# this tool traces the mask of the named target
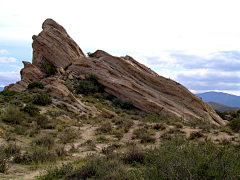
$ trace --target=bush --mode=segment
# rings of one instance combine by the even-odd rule
[[[97,131],[100,131],[102,133],[108,133],[112,131],[112,128],[110,123],[103,123],[105,124],[101,124],[101,125],[98,129]]]
[[[69,80],[70,79],[66,80],[64,84],[69,90],[69,91],[73,92],[73,89],[71,81]]]
[[[54,145],[54,140],[52,136],[48,134],[41,136],[33,140],[32,139],[32,144],[35,144],[39,146],[46,147],[47,149],[51,149]]]
[[[166,125],[162,123],[158,123],[154,125],[153,128],[153,129],[160,130],[158,129],[162,130],[166,129]]]
[[[76,131],[74,130],[69,129],[65,129],[63,133],[59,135],[60,142],[64,144],[66,144],[72,142],[73,139],[77,138],[78,135]]]
[[[240,163],[240,151],[236,151],[234,148],[227,146],[219,146],[214,144],[210,142],[201,144],[189,141],[184,138],[179,137],[175,137],[172,141],[165,141],[161,143],[159,147],[146,150],[146,165],[140,168],[134,170],[130,172],[132,177],[135,179],[238,179],[240,171],[239,167]]]
[[[46,129],[44,128],[48,128],[48,124],[49,122],[47,116],[39,114],[39,115],[34,118],[37,123],[38,127],[39,125],[40,127]]]
[[[44,93],[40,93],[35,95],[33,101],[34,104],[46,106],[45,105],[51,104],[52,101],[49,95],[49,93],[48,95],[45,91]]]
[[[139,147],[135,146],[131,146],[127,151],[127,152],[124,153],[121,158],[125,164],[128,164],[135,165],[136,163],[145,164],[146,160],[146,155],[145,151],[141,150]]]
[[[234,118],[231,122],[230,120],[229,126],[233,129],[231,130],[238,131],[240,130],[240,117],[239,117],[235,119]]]
[[[43,71],[46,75],[48,77],[54,75],[55,75],[56,71],[56,66],[55,68],[52,64],[48,63],[42,63],[41,66],[43,70]]]
[[[97,93],[97,92],[102,93],[104,92],[104,86],[102,84],[98,83],[97,76],[92,74],[90,75],[89,76],[89,77],[84,80],[80,81],[78,85],[75,86],[75,89],[77,93],[85,94],[85,95]]]
[[[33,82],[28,85],[28,89],[39,88],[39,89],[43,89],[44,88],[44,84],[41,82],[36,81],[34,82]]]
[[[40,109],[35,106],[31,105],[26,105],[25,107],[20,109],[20,110],[25,112],[29,114],[31,116],[33,116],[39,114]]]
[[[4,151],[4,147],[2,146],[0,146],[0,173],[4,173],[10,168],[10,164],[9,160],[10,162],[10,157],[7,156]]]
[[[19,146],[15,143],[11,143],[13,144],[10,144],[6,147],[4,148],[4,152],[7,157],[9,157],[13,155],[20,154],[21,149],[20,146]]]
[[[151,137],[150,134],[142,134],[140,137],[140,142],[143,143],[155,143],[156,139],[155,141],[155,138]]]
[[[106,99],[111,101],[116,98],[112,93],[109,93],[106,98]]]
[[[18,94],[18,92],[13,90],[4,90],[6,91],[1,91],[1,93],[0,91],[1,95],[6,96],[13,96],[17,94]]]
[[[79,94],[84,94],[86,95],[96,93],[98,91],[98,87],[94,85],[94,83],[90,81],[81,81],[77,87],[76,85],[76,92]]]
[[[198,131],[194,132],[191,132],[190,135],[189,139],[192,140],[198,138],[205,136],[204,135],[202,132]]]
[[[120,99],[116,98],[112,100],[113,104],[116,106],[120,106],[121,108],[130,110],[135,108],[135,107],[131,101],[123,101]]]
[[[15,106],[10,105],[12,106],[7,106],[5,109],[6,112],[2,114],[1,113],[1,117],[2,121],[9,123],[18,124],[20,124],[28,118],[28,114],[25,113],[21,111]]]
[[[85,158],[89,160],[82,167],[78,168],[74,168],[72,164],[70,163],[64,164],[60,167],[55,166],[55,167],[48,169],[39,179],[43,180],[58,179],[128,179],[127,176],[127,171],[123,166],[121,162],[115,159],[109,159],[95,155],[90,155]]]
[[[130,110],[135,108],[132,102],[130,101],[123,101],[123,103],[121,107],[121,108]]]

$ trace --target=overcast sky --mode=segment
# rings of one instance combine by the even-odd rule
[[[117,56],[129,55],[138,61],[144,64],[163,76],[174,80],[182,84],[194,93],[199,93],[209,91],[219,91],[233,94],[240,95],[240,30],[239,19],[240,15],[239,6],[239,1],[224,0],[226,1],[202,0],[197,1],[193,0],[186,1],[184,0],[156,0],[140,1],[128,0],[112,1],[98,0],[94,1],[78,0],[59,1],[51,0],[32,1],[22,0],[0,0],[0,86],[4,86],[20,80],[20,70],[23,66],[22,61],[32,61],[32,35],[36,35],[42,31],[41,26],[45,19],[52,18],[66,29],[68,33],[78,44],[85,53],[89,52],[93,52],[100,49]]]

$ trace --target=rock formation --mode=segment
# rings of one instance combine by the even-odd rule
[[[33,45],[32,43],[33,51],[33,58],[32,63],[40,69],[41,67],[41,63],[44,62],[48,62],[55,66],[56,67],[60,68],[61,67],[64,69],[68,67],[73,62],[80,57],[85,57],[85,55],[73,39],[69,36],[64,28],[60,25],[51,19],[47,19],[43,24],[42,26],[43,30],[38,36],[33,35]]]
[[[85,112],[89,111],[96,115],[96,109],[88,107],[78,101],[61,81],[55,79],[51,81],[48,79],[44,80],[40,71],[42,62],[48,62],[58,68],[58,75],[67,75],[70,80],[74,77],[82,79],[91,74],[95,74],[98,78],[99,82],[105,86],[105,91],[114,95],[123,100],[130,100],[138,108],[148,113],[173,118],[180,117],[187,121],[190,118],[200,118],[205,119],[213,124],[222,125],[226,124],[207,103],[203,101],[198,97],[193,94],[186,88],[180,84],[170,79],[164,78],[145,66],[141,64],[129,56],[121,57],[115,57],[103,51],[99,50],[87,57],[85,55],[80,48],[71,38],[63,27],[51,19],[47,19],[43,24],[43,31],[37,36],[33,36],[33,56],[32,65],[24,63],[24,67],[21,71],[21,81],[27,84],[33,81],[42,79],[42,82],[45,82],[45,88],[49,89],[52,95],[58,98],[52,102],[56,105],[65,103],[60,99],[68,99],[75,103],[75,106],[63,104],[71,111],[77,113],[82,111]],[[18,85],[14,84],[7,88],[17,90],[17,88],[12,88]],[[31,73],[27,70],[30,68],[35,69]],[[25,87],[25,85],[20,86]]]

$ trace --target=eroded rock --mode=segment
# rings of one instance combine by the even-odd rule
[[[38,34],[38,36],[33,35],[33,45],[32,43],[33,51],[33,59],[32,63],[40,69],[41,67],[41,63],[44,62],[48,62],[55,66],[56,67],[60,68],[62,67],[64,69],[69,66],[73,62],[80,57],[85,57],[85,55],[80,48],[72,38],[71,38],[63,27],[51,19],[46,19],[48,20],[45,20],[42,26],[42,32]],[[61,69],[60,70],[61,73]]]

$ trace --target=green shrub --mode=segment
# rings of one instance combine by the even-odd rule
[[[110,133],[112,130],[112,128],[110,123],[105,123],[101,124],[101,125],[98,129],[97,131],[103,133]]]
[[[32,139],[32,144],[35,144],[39,146],[46,147],[47,149],[51,149],[54,145],[54,141],[53,137],[49,134],[48,134],[41,136],[33,140]]]
[[[86,158],[90,159],[86,162],[86,164],[85,165],[78,169],[77,169],[71,174],[66,177],[66,179],[127,179],[127,171],[123,166],[123,165],[120,160],[114,159],[109,159],[95,155],[92,155]]]
[[[138,128],[140,129],[135,129],[133,132],[132,140],[133,139],[138,139],[142,136],[141,135],[149,133],[148,132],[146,128]]]
[[[78,137],[78,133],[74,130],[70,129],[65,129],[63,133],[62,133],[58,136],[60,140],[61,143],[66,144],[72,142],[72,140],[73,140]]]
[[[134,165],[137,163],[144,164],[146,163],[146,155],[145,151],[144,151],[140,148],[136,146],[130,146],[130,148],[123,154],[122,154],[121,158],[125,164],[129,164]]]
[[[0,173],[5,173],[10,167],[10,157],[8,157],[4,151],[4,147],[2,146],[0,146]]]
[[[49,127],[48,126],[49,121],[47,117],[47,116],[41,114],[37,115],[34,119],[37,123],[38,127],[39,125],[40,127],[45,129]]]
[[[106,99],[111,101],[116,98],[112,93],[108,93],[107,97],[106,98]]]
[[[53,75],[55,75],[56,71],[56,66],[55,68],[52,64],[48,63],[42,63],[41,66],[43,70],[43,72],[47,75],[45,76],[49,77]]]
[[[44,147],[40,147],[42,146],[38,147],[38,146],[34,148],[31,153],[31,160],[36,163],[42,162],[40,163],[47,162],[55,162],[56,160],[56,156],[53,151],[48,151],[48,149]]]
[[[94,83],[90,81],[81,81],[77,87],[76,88],[76,92],[79,94],[87,94],[85,95],[92,94],[98,92],[98,87],[94,85]]]
[[[192,142],[181,137],[176,137],[169,141],[163,141],[158,148],[146,149],[146,165],[134,170],[130,172],[132,177],[135,179],[238,179],[239,177],[240,171],[239,167],[240,163],[240,151],[237,151],[233,148],[228,145],[226,146],[219,146],[215,144],[210,142],[206,143],[198,143]]]
[[[89,94],[93,94],[99,92],[99,93],[103,93],[104,91],[104,86],[102,84],[98,83],[97,77],[98,76],[90,74],[92,75],[88,75],[90,76],[84,80],[81,81],[77,84],[79,85],[75,85],[75,89],[77,93],[88,95]]]
[[[121,107],[121,108],[130,110],[135,108],[132,102],[130,101],[123,101],[123,103]]]
[[[153,128],[154,129],[158,130],[162,130],[166,129],[166,125],[162,123],[158,123],[154,125]]]
[[[41,82],[36,81],[34,82],[33,82],[28,85],[28,89],[39,88],[39,89],[43,89],[44,88],[44,84]]]
[[[65,81],[64,85],[72,92],[73,92],[73,89],[71,81],[69,79]]]
[[[48,169],[41,173],[41,176],[37,179],[41,180],[45,180],[60,179],[64,178],[65,180],[65,177],[71,174],[72,174],[72,171],[73,173],[75,169],[72,164],[72,163],[69,162],[65,164],[63,162],[61,167],[56,166],[52,167],[49,167]]]
[[[44,93],[38,93],[40,94],[36,94],[33,99],[33,103],[39,105],[43,105],[44,106],[50,104],[51,104],[52,101],[49,95],[50,94]]]
[[[20,154],[21,149],[20,145],[19,147],[16,143],[12,143],[10,144],[6,147],[4,147],[4,152],[7,157],[9,157],[13,155]]]
[[[140,142],[143,143],[155,143],[156,139],[155,141],[155,138],[151,137],[150,134],[142,134],[140,137]]]
[[[230,120],[229,126],[235,131],[239,131],[240,129],[240,117],[236,117],[238,118],[232,120],[231,122]]]
[[[93,97],[98,99],[102,99],[103,97],[101,93],[95,93],[93,96]]]
[[[20,109],[20,110],[25,112],[29,114],[31,116],[33,116],[39,114],[40,109],[35,106],[31,105],[26,105],[26,106]]]
[[[13,96],[17,94],[18,94],[18,92],[13,90],[4,90],[6,91],[1,91],[1,93],[0,91],[1,95],[6,96]]]
[[[9,123],[17,124],[21,124],[23,122],[27,119],[28,119],[28,114],[25,113],[21,111],[15,106],[10,105],[12,106],[7,106],[5,109],[6,112],[2,114],[1,113],[1,117],[2,121]]]
[[[190,135],[189,139],[192,140],[198,138],[204,137],[204,134],[202,132],[198,131],[194,132],[191,132]]]

